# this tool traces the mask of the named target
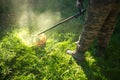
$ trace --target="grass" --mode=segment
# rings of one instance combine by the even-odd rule
[[[89,79],[94,80],[115,80],[119,79],[119,69],[120,71],[119,64],[119,49],[119,34],[115,32],[111,40],[110,45],[107,50],[108,57],[109,58],[104,61],[102,58],[100,58],[93,56],[94,50],[94,48],[91,48],[89,52],[88,50],[86,53],[86,61],[85,61],[79,65],[77,64],[73,58],[65,53],[66,49],[68,48],[75,49],[74,38],[78,36],[77,35],[73,33],[54,33],[47,41],[46,45],[39,47],[30,47],[26,46],[15,36],[15,32],[14,31],[9,33],[1,40],[0,45],[0,51],[1,55],[0,56],[0,78],[1,80],[5,79],[10,80],[14,79],[15,80],[49,80],[47,79],[56,80],[81,80],[85,80]],[[116,30],[118,30],[119,27],[116,27]]]
[[[91,47],[88,51],[87,50],[85,56],[85,61],[80,64],[77,64],[75,60],[70,56],[65,53],[67,48],[68,50],[69,48],[73,50],[75,49],[75,44],[74,42],[78,40],[79,32],[81,32],[81,27],[80,20],[84,17],[77,18],[79,19],[74,19],[71,21],[62,25],[55,29],[50,31],[47,35],[48,38],[46,44],[42,46],[36,47],[38,46],[33,46],[31,47],[27,46],[16,36],[17,32],[16,28],[12,28],[1,33],[0,34],[0,80],[119,80],[120,68],[120,53],[120,46],[120,41],[119,43],[120,36],[119,32],[120,20],[120,15],[118,18],[118,23],[115,30],[110,42],[110,44],[106,51],[106,53],[108,56],[108,58],[104,60],[104,59],[94,56],[95,52],[95,48]],[[74,0],[70,2],[69,0],[63,1],[65,0],[60,0],[59,3],[55,0],[51,0],[51,3],[47,5],[48,4],[45,4],[48,0],[44,0],[42,3],[46,5],[39,5],[35,0],[32,2],[37,4],[32,7],[32,8],[38,15],[48,9],[52,11],[60,11],[61,14],[63,19],[76,12],[77,10],[76,8],[74,11],[75,6],[74,4]],[[58,5],[53,5],[53,4],[57,4]],[[43,8],[41,10],[40,7],[41,7]],[[42,6],[47,6],[45,7]]]
[[[55,38],[55,36],[54,35],[51,39],[49,39],[46,45],[47,46],[35,47],[28,47],[23,45],[18,39],[11,35],[6,36],[1,42],[0,49],[1,49],[0,51],[2,55],[1,56],[1,65],[0,63],[1,71],[1,79],[9,79],[28,80],[33,78],[35,80],[44,79],[42,80],[51,79],[73,79],[81,77],[81,78],[86,79],[85,75],[83,73],[82,69],[77,66],[77,65],[71,57],[65,54],[65,50],[67,45],[71,43],[72,40],[69,37],[74,35],[70,33],[68,33],[65,38],[61,38],[66,40],[61,42],[59,39],[64,36],[61,36],[61,34],[55,34],[60,36],[58,37],[60,38],[55,39],[53,39],[53,37]],[[67,46],[70,47],[74,44]],[[57,41],[55,42],[54,40],[55,40]],[[69,77],[70,76],[72,77]],[[77,77],[74,77],[75,76]]]

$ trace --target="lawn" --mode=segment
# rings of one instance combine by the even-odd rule
[[[85,60],[81,64],[77,64],[75,60],[69,55],[66,54],[66,49],[70,49],[74,50],[76,46],[74,42],[78,40],[79,35],[81,31],[84,18],[84,16],[82,16],[76,19],[76,18],[68,22],[61,25],[54,29],[49,31],[50,32],[45,33],[47,38],[46,43],[43,45],[39,46],[35,46],[32,42],[35,35],[44,30],[51,27],[52,26],[61,20],[62,20],[78,12],[77,8],[75,6],[75,0],[50,0],[52,1],[46,0],[43,1],[39,0],[40,1],[32,0],[26,2],[27,0],[22,2],[19,0],[18,4],[15,0],[14,2],[15,6],[19,6],[13,8],[17,14],[17,18],[18,22],[12,25],[4,30],[3,28],[0,24],[0,29],[3,29],[3,30],[0,34],[0,80],[119,80],[120,68],[120,41],[119,43],[120,37],[120,16],[118,16],[118,22],[116,26],[115,30],[113,34],[109,45],[106,51],[107,57],[108,58],[104,59],[100,57],[95,56],[95,52],[94,43],[91,47],[85,54]],[[26,13],[26,10],[28,10],[28,13]],[[25,4],[29,2],[29,4]]]

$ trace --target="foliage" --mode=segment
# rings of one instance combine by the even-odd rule
[[[81,63],[80,65],[76,64],[75,60],[70,56],[66,54],[65,53],[66,49],[75,49],[75,45],[73,42],[77,41],[75,37],[79,35],[77,35],[73,33],[55,33],[50,37],[47,40],[46,45],[42,46],[35,46],[29,47],[25,45],[15,36],[15,32],[10,32],[1,40],[0,45],[0,54],[1,52],[0,59],[0,79],[3,80],[50,80],[75,80],[86,80],[89,78],[93,80],[107,80],[107,77],[105,76],[109,76],[106,73],[112,70],[119,70],[119,62],[117,62],[119,58],[115,56],[119,56],[119,54],[115,54],[120,52],[117,49],[115,53],[113,52],[115,48],[119,49],[119,44],[116,44],[115,40],[119,40],[116,37],[117,35],[112,38],[113,41],[111,42],[110,46],[107,51],[107,53],[111,53],[114,55],[109,54],[109,59],[105,61],[108,63],[103,62],[103,60],[99,58],[93,56],[94,51],[95,51],[93,46],[90,50],[91,51],[87,51],[86,54],[86,62]],[[115,59],[118,64],[117,64],[112,61],[111,63],[110,61]],[[113,56],[116,57],[116,59],[113,58]],[[104,76],[103,73],[105,73],[105,74]],[[112,67],[113,65],[114,67],[114,68]]]
[[[71,33],[65,33],[67,34],[63,36],[63,34],[57,34],[53,35],[50,39],[49,38],[45,46],[37,47],[29,47],[25,46],[22,42],[13,35],[13,33],[10,33],[4,37],[0,43],[0,54],[1,52],[0,59],[0,78],[1,80],[5,79],[12,80],[10,79],[21,80],[39,80],[44,79],[42,80],[55,79],[72,79],[70,80],[77,78],[86,79],[85,74],[84,75],[82,69],[77,66],[77,65],[71,57],[65,54],[65,50],[67,47],[65,46],[71,47],[73,46],[74,49],[74,44],[71,44],[72,42],[72,39],[75,35]],[[70,44],[72,45],[68,45],[70,46],[67,45]]]
[[[52,33],[52,35],[48,35],[47,37],[48,37],[46,44],[42,46],[34,46],[30,47],[25,45],[21,40],[17,38],[13,28],[10,32],[7,30],[4,34],[0,31],[0,80],[115,80],[119,79],[120,67],[120,56],[120,48],[120,44],[119,39],[120,41],[119,27],[120,23],[119,21],[118,23],[115,31],[110,42],[110,44],[106,51],[108,57],[104,60],[101,58],[94,56],[95,54],[95,49],[93,44],[90,49],[86,52],[85,56],[85,60],[82,64],[77,64],[73,58],[65,53],[66,49],[70,49],[74,50],[75,48],[75,43],[73,42],[77,41],[78,37],[79,30],[81,30],[79,19],[78,21],[75,18],[73,21],[68,24],[64,24],[61,28],[58,28],[58,31]],[[40,13],[44,12],[45,10],[60,11],[62,17],[66,17],[72,13],[73,13],[77,10],[74,10],[74,0],[71,1],[67,0],[59,0],[59,2],[54,0],[51,0],[51,4],[48,5],[46,4],[48,0],[39,0],[40,2],[38,3],[37,4],[37,0],[30,0],[30,1],[36,4],[31,6],[33,7],[32,8],[35,12]],[[44,9],[39,9],[39,7],[41,7]],[[4,11],[3,12],[7,11],[8,10],[2,9],[2,10],[6,10]],[[41,5],[38,4],[42,1]],[[54,5],[54,4],[58,4],[59,5]],[[120,20],[120,16],[118,19]]]

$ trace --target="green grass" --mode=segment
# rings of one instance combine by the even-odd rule
[[[42,80],[55,79],[53,80],[60,79],[75,79],[77,78],[86,79],[85,75],[81,68],[78,66],[77,65],[71,57],[65,54],[65,52],[66,48],[70,47],[72,48],[74,44],[71,44],[72,40],[72,39],[74,36],[74,34],[69,33],[63,38],[62,34],[55,34],[57,35],[50,38],[52,39],[48,39],[48,40],[45,46],[37,47],[28,47],[23,45],[17,38],[12,35],[11,34],[3,38],[3,39],[0,44],[0,49],[1,57],[0,55],[1,60],[0,64],[1,74],[0,78],[3,79],[27,80],[31,80],[33,77],[33,80],[39,80],[44,79]],[[67,45],[70,44],[72,45]],[[72,77],[69,77],[70,76]]]
[[[104,61],[102,58],[100,58],[93,56],[94,50],[94,48],[90,49],[90,51],[87,51],[85,57],[86,55],[86,61],[85,61],[79,65],[77,64],[73,58],[65,53],[66,49],[70,48],[71,49],[75,49],[75,46],[74,41],[76,41],[78,36],[79,35],[77,35],[73,33],[55,33],[50,37],[48,39],[46,45],[39,47],[30,47],[26,46],[15,36],[15,32],[14,31],[9,33],[1,40],[0,45],[0,54],[1,52],[0,59],[0,79],[3,80],[28,80],[49,80],[47,79],[56,80],[87,80],[88,78],[92,80],[115,80],[119,79],[119,72],[120,70],[119,65],[120,67],[119,61],[120,58],[119,55],[120,46],[119,48],[120,43],[119,42],[119,38],[120,38],[118,33],[114,33],[109,46],[107,50],[108,57],[109,58]],[[115,28],[119,28],[119,26]]]
[[[106,51],[106,53],[108,56],[108,58],[104,60],[104,59],[94,56],[95,52],[95,48],[91,47],[88,51],[87,50],[85,56],[85,61],[80,64],[77,64],[75,60],[70,56],[65,53],[66,49],[70,49],[74,50],[75,48],[75,44],[74,42],[78,40],[79,33],[81,32],[81,23],[83,22],[79,21],[84,17],[77,18],[79,19],[74,19],[62,25],[55,29],[50,31],[47,35],[48,39],[45,45],[39,47],[35,46],[30,47],[25,45],[16,35],[16,28],[12,28],[9,30],[4,31],[0,33],[0,80],[119,80],[120,68],[120,46],[120,41],[119,43],[120,37],[120,15],[118,18],[118,23],[115,30],[109,45]],[[61,0],[57,1],[55,0],[51,0],[51,3],[47,5],[46,3],[50,0],[46,0],[42,1],[42,5],[39,5],[40,1],[37,3],[35,0],[31,3],[36,3],[32,8],[35,13],[40,14],[43,12],[47,10],[55,11],[59,11],[61,14],[62,19],[63,19],[73,14],[78,10],[76,9],[75,8],[75,2],[74,0],[68,1],[70,0]],[[57,4],[58,5],[53,5],[53,4]],[[12,25],[16,27],[18,26]]]

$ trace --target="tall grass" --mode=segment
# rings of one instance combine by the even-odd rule
[[[118,22],[110,43],[109,47],[107,49],[106,53],[109,57],[105,60],[101,58],[97,57],[93,55],[95,50],[94,47],[90,48],[86,53],[85,61],[82,63],[78,65],[73,58],[65,53],[67,49],[71,48],[70,49],[74,50],[76,46],[74,42],[77,41],[79,34],[81,31],[81,26],[82,22],[80,20],[84,17],[79,17],[81,18],[71,20],[70,22],[66,23],[51,31],[47,33],[47,37],[48,37],[46,44],[41,46],[34,46],[30,47],[24,44],[18,36],[17,36],[19,27],[16,31],[16,27],[18,27],[18,25],[12,25],[15,27],[10,29],[12,30],[6,30],[6,32],[0,34],[2,37],[0,41],[0,80],[119,80],[120,66],[119,59],[120,61],[120,46],[119,38],[120,39],[119,29],[120,21],[120,17],[118,17]],[[31,10],[32,8],[35,13],[40,14],[47,10],[51,10],[54,15],[54,11],[59,11],[61,15],[61,19],[63,19],[75,13],[77,10],[75,7],[75,0],[46,0],[42,1],[30,0],[30,3],[33,4]]]

